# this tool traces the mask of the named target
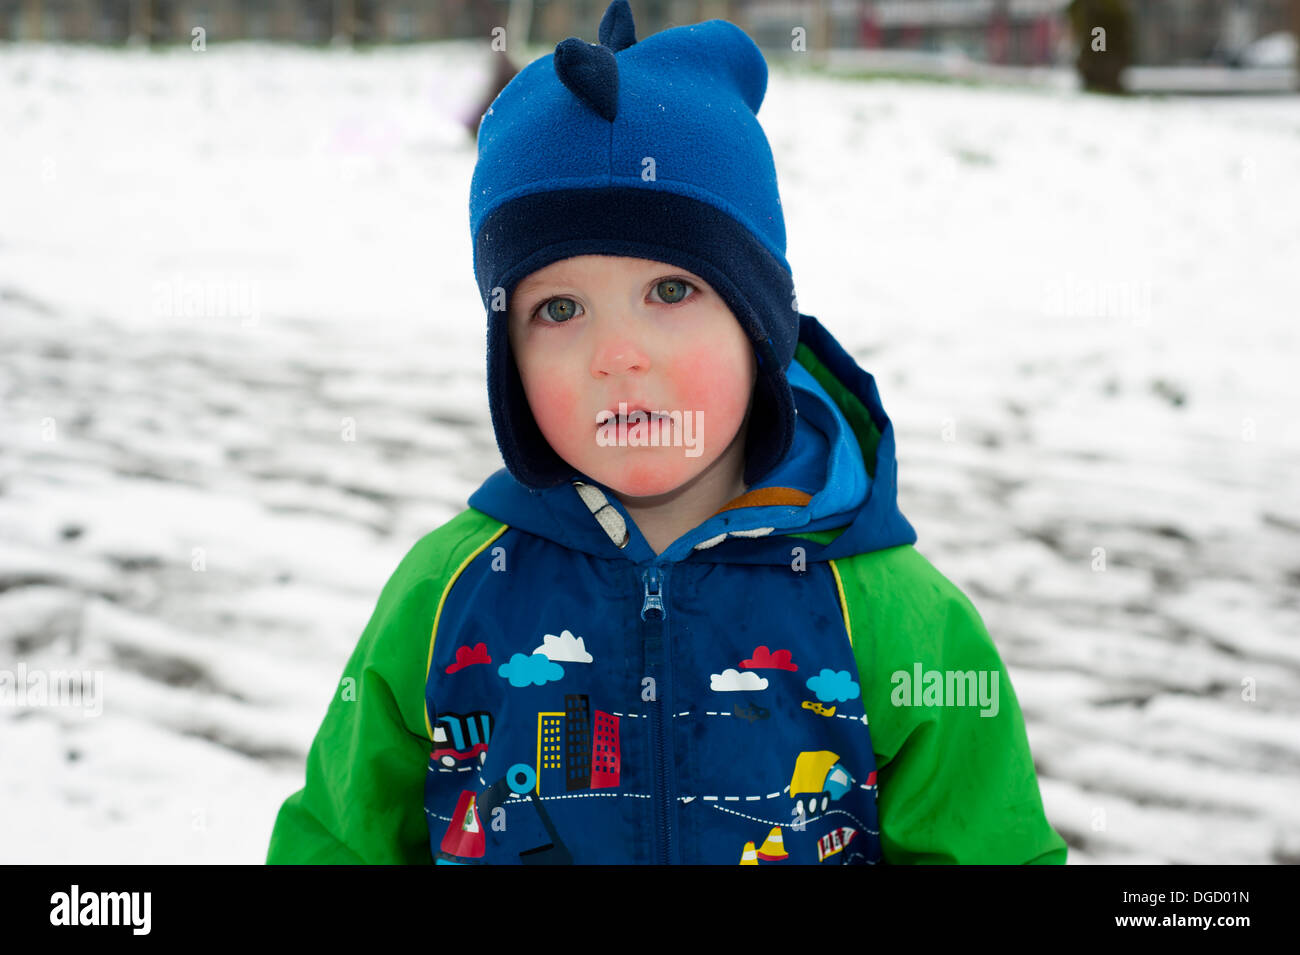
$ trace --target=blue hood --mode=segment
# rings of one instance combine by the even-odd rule
[[[638,564],[687,560],[717,563],[790,564],[792,546],[804,547],[806,562],[816,562],[917,542],[916,532],[897,508],[895,446],[892,425],[881,404],[873,376],[863,370],[815,318],[801,314],[799,345],[787,373],[797,406],[795,439],[788,454],[764,479],[749,489],[788,488],[811,496],[806,503],[744,506],[717,513],[678,539],[657,557],[617,498],[604,487],[575,471],[571,477],[603,491],[596,499],[616,510],[628,533],[621,548],[571,482],[538,491],[519,484],[505,467],[495,472],[468,500],[470,506],[504,523],[596,557],[621,558]],[[795,544],[782,535],[844,529],[827,544],[800,537]]]

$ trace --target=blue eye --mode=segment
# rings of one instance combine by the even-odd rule
[[[564,296],[558,296],[542,302],[533,313],[534,320],[544,325],[557,325],[566,324],[583,313],[580,306],[574,299]],[[693,283],[681,278],[670,278],[659,281],[654,287],[655,295],[662,304],[674,305],[688,299],[692,293],[699,293],[698,287]]]
[[[543,320],[544,324],[565,324],[576,315],[578,308],[577,304],[573,299],[565,297],[556,297],[540,305],[537,312],[538,317],[544,315],[553,321],[548,322]]]
[[[694,285],[682,279],[664,279],[656,285],[655,290],[666,304],[675,304],[686,298],[688,289],[695,289]]]

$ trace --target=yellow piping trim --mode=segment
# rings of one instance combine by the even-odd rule
[[[847,601],[845,595],[841,577],[835,560],[830,560],[829,563],[834,575],[843,616],[846,629],[851,649],[853,646],[853,640]]]
[[[441,615],[448,593],[458,578],[468,565],[481,553],[509,529],[509,525],[504,525],[463,560],[454,572],[440,597],[431,634],[428,657],[426,665],[426,688],[431,668],[435,641]],[[427,732],[431,742],[433,733],[426,699],[424,714]]]

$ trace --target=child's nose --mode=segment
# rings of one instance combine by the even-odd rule
[[[636,371],[649,371],[650,364],[649,353],[623,331],[604,338],[598,345],[593,356],[592,367],[593,377],[599,378]]]

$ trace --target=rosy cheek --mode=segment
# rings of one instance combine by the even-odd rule
[[[546,376],[531,385],[528,390],[530,405],[544,435],[554,445],[572,439],[574,429],[580,424],[575,417],[579,404],[577,391],[557,376]],[[592,425],[594,432],[594,419]]]
[[[674,393],[679,396],[684,405],[683,410],[707,411],[715,415],[729,417],[743,413],[749,397],[749,383],[743,366],[722,359],[718,349],[697,349],[676,356],[670,376]]]

